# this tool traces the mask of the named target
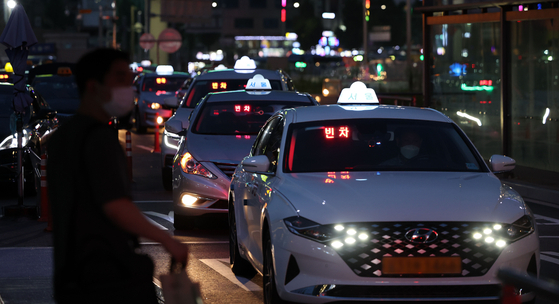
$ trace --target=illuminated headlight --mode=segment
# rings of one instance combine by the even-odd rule
[[[289,231],[299,236],[318,242],[327,244],[336,249],[340,248],[346,245],[350,246],[367,240],[370,236],[365,233],[360,233],[354,228],[350,227],[346,230],[343,225],[339,224],[322,225],[302,217],[295,216],[284,219],[285,224]]]
[[[147,103],[148,107],[154,110],[162,109],[161,108],[161,104],[157,103],[148,103],[148,105]]]
[[[216,179],[217,177],[201,164],[193,158],[193,157],[190,153],[186,152],[182,156],[180,160],[180,166],[184,173],[198,175],[208,178],[212,179]]]
[[[3,140],[0,144],[0,150],[13,148],[17,148],[18,146],[18,134],[16,133],[11,135],[10,135]],[[24,128],[23,132],[22,143],[22,147],[26,146],[31,137],[31,132]]]
[[[180,139],[180,136],[176,134],[164,130],[164,137],[163,135],[164,140],[164,144],[168,147],[175,150],[178,150],[178,143]]]
[[[508,244],[512,243],[528,235],[534,231],[534,220],[529,215],[525,215],[511,224],[495,224],[490,227],[484,227],[477,231],[472,231],[472,237],[476,240],[483,240],[487,244],[495,245],[500,248],[504,247]]]

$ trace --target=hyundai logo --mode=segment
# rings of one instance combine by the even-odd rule
[[[437,238],[438,234],[435,230],[427,228],[416,228],[409,230],[405,235],[406,239],[413,243],[430,243],[434,242]]]

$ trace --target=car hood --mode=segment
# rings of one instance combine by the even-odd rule
[[[173,91],[158,91],[156,92],[141,92],[140,96],[139,97],[140,100],[145,100],[153,102],[163,103],[164,99],[170,96],[174,96],[175,92]]]
[[[307,173],[287,174],[276,187],[293,205],[300,215],[321,224],[342,222],[397,221],[470,221],[511,223],[525,214],[525,205],[521,197],[509,187],[502,185],[498,178],[490,173],[444,172],[349,172],[337,173]]]
[[[203,161],[239,163],[246,156],[250,153],[250,150],[256,138],[256,135],[201,135],[189,133],[186,140],[187,149],[193,156],[197,160],[201,162]]]

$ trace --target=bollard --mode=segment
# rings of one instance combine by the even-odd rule
[[[126,154],[128,169],[128,176],[130,181],[132,181],[133,177],[132,158],[131,139],[131,133],[132,132],[128,131],[126,133]]]
[[[156,113],[155,120],[155,128],[154,151],[152,152],[161,152],[159,140],[159,127],[160,121],[159,123],[160,118],[159,113]]]
[[[412,103],[412,104],[415,108],[416,104],[416,96],[413,96]]]

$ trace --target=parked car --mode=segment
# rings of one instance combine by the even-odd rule
[[[233,69],[226,69],[221,68],[203,73],[195,77],[189,85],[187,93],[185,94],[180,103],[168,103],[167,106],[173,108],[177,108],[175,113],[168,121],[180,121],[183,128],[187,128],[189,124],[188,119],[192,111],[200,100],[209,93],[239,90],[243,90],[248,80],[258,74],[269,80],[273,90],[291,91],[295,90],[292,80],[284,71],[276,70],[256,69],[256,63],[247,57],[243,57],[236,62]],[[180,137],[175,134],[168,132],[166,127],[162,138],[161,151],[162,181],[165,189],[171,191],[171,169],[174,157],[177,151]],[[166,99],[170,102],[174,99]]]
[[[233,173],[228,196],[228,208],[230,231],[230,263],[234,274],[245,275],[257,271],[263,275],[264,303],[281,303],[288,301],[303,303],[396,301],[403,302],[449,302],[498,301],[502,292],[497,273],[502,266],[511,267],[525,274],[538,275],[540,262],[539,239],[533,214],[517,192],[500,182],[495,173],[510,171],[515,167],[514,159],[500,155],[491,156],[489,168],[472,143],[455,122],[434,109],[380,105],[373,90],[359,82],[342,91],[337,105],[288,109],[276,113],[262,128],[250,152]],[[525,290],[516,290],[524,302],[532,301],[535,293]]]
[[[38,74],[34,76],[31,85],[31,89],[39,93],[48,103],[51,109],[55,110],[57,113],[57,117],[60,123],[63,123],[76,113],[80,104],[80,100],[76,81],[72,74],[72,71],[70,67],[60,66],[57,69],[55,74]]]
[[[24,177],[24,187],[26,194],[36,194],[37,190],[40,185],[40,162],[42,137],[55,129],[58,125],[56,114],[39,94],[31,90],[27,86],[26,93],[32,98],[32,102],[29,108],[23,116],[23,133],[22,142],[24,157],[23,155]],[[17,155],[17,139],[15,121],[12,104],[14,96],[14,92],[13,84],[7,83],[0,83],[0,184],[16,189],[17,185],[17,174],[18,170]]]
[[[255,137],[268,118],[276,112],[287,108],[319,105],[309,94],[284,91],[272,91],[269,80],[257,75],[248,82],[247,89],[243,90],[215,93],[209,93],[192,112],[191,124],[187,130],[182,130],[182,123],[178,121],[168,122],[169,131],[184,135],[173,163],[172,178],[174,211],[174,223],[176,228],[191,228],[206,215],[217,213],[227,213],[227,198],[230,181],[235,168],[253,144]],[[251,84],[255,84],[257,89],[252,88]],[[265,83],[264,87],[258,85]]]

